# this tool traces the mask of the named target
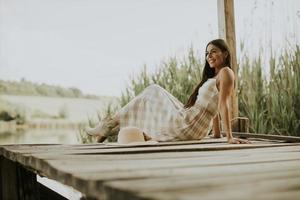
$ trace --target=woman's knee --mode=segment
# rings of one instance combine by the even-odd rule
[[[155,91],[162,90],[162,87],[157,84],[153,84],[149,85],[146,89],[145,87],[145,91]]]

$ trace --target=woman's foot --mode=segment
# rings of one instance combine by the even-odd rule
[[[101,122],[93,128],[90,127],[86,127],[85,130],[86,133],[91,136],[99,136],[103,135],[104,129],[106,129],[103,125],[103,123]]]
[[[89,135],[92,136],[96,136],[98,142],[103,142],[107,137],[107,136],[112,134],[113,131],[114,133],[117,127],[118,129],[118,122],[115,120],[111,118],[105,118],[96,126],[94,128],[90,128],[90,127],[85,128],[85,132]]]
[[[108,137],[102,136],[96,136],[96,141],[99,143],[103,143],[106,139]]]

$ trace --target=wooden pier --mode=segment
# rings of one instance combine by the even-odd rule
[[[57,144],[15,145],[8,145],[0,146],[1,165],[0,199],[48,199],[65,199],[54,193],[51,193],[36,181],[36,173],[70,186],[86,195],[86,199],[167,199],[171,200],[178,199],[270,199],[299,199],[300,195],[300,139],[295,137],[271,136],[263,136],[239,133],[234,134],[251,138],[253,144],[239,145],[226,144],[225,138],[217,139],[206,138],[202,141],[168,142],[145,146],[134,146],[124,147],[101,144],[64,145]]]

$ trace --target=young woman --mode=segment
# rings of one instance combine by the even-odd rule
[[[205,56],[206,60],[201,81],[195,89],[185,105],[184,105],[163,88],[155,84],[149,86],[139,95],[132,100],[125,106],[112,118],[106,119],[101,122],[94,128],[89,128],[85,131],[90,135],[97,136],[100,143],[108,136],[114,134],[118,134],[119,128],[130,127],[138,127],[143,131],[146,140],[167,141],[194,140],[199,140],[208,135],[211,121],[213,122],[213,137],[217,138],[221,136],[219,115],[221,117],[226,134],[228,143],[234,144],[249,143],[247,140],[233,138],[231,128],[231,121],[229,101],[234,88],[234,73],[230,66],[230,52],[225,42],[221,39],[217,39],[207,43]]]

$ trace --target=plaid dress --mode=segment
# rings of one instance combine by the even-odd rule
[[[155,84],[148,86],[143,92],[137,96],[119,111],[120,123],[120,128],[130,126],[134,126],[140,128],[147,134],[151,136],[153,140],[160,141],[201,140],[203,137],[207,136],[210,126],[211,121],[218,111],[218,91],[216,87],[216,79],[208,79],[199,89],[197,99],[194,106],[186,109],[181,102],[160,86]]]

